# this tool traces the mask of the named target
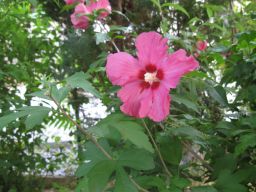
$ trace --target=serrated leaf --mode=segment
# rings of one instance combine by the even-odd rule
[[[31,114],[26,118],[25,123],[27,129],[31,129],[37,125],[41,124],[46,116],[48,116],[49,111],[41,111]]]
[[[55,85],[51,87],[51,96],[59,103],[61,103],[67,96],[70,90],[70,88],[66,87],[61,87],[59,90]]]
[[[48,97],[46,93],[47,93],[48,90],[41,90],[30,94],[26,94],[26,96],[37,97],[49,100],[50,100],[52,99]]]
[[[158,191],[164,192],[166,188],[166,186],[165,182],[161,177],[151,176],[140,176],[136,178],[136,182],[143,186],[147,187],[145,188],[157,187],[158,189]]]
[[[98,137],[103,138],[112,139],[117,141],[121,139],[121,136],[118,130],[113,127],[113,125],[118,124],[120,121],[125,120],[129,120],[129,118],[128,118],[122,114],[118,113],[113,113],[100,121],[94,126],[89,129],[89,133],[90,132],[94,134]]]
[[[125,140],[128,140],[139,148],[143,148],[152,153],[154,152],[154,150],[150,142],[148,137],[143,131],[143,127],[137,123],[129,121],[123,121],[123,122],[113,125],[120,133]]]
[[[118,132],[124,140],[128,140],[129,141],[135,145],[140,148],[146,149],[148,151],[153,153],[154,151],[152,146],[147,135],[144,132],[144,127],[143,127],[135,121],[134,121],[129,117],[125,116],[122,114],[111,114],[106,118],[102,120],[96,125],[90,129],[90,131],[100,137],[105,137],[118,140],[119,135],[112,130],[114,129],[118,131]],[[114,139],[112,134],[114,134],[115,138]]]
[[[14,121],[19,118],[27,116],[32,115],[31,120],[33,120],[33,122],[26,122],[26,123],[29,127],[27,128],[32,128],[32,127],[40,122],[37,118],[36,120],[37,114],[40,114],[44,116],[44,117],[49,113],[50,109],[46,107],[40,106],[26,106],[28,107],[23,107],[19,109],[16,110],[19,112],[14,112],[8,115],[4,116],[0,118],[0,129],[4,127],[13,121]],[[42,120],[41,118],[40,120]]]
[[[249,134],[241,136],[239,143],[236,147],[235,150],[235,155],[237,155],[237,156],[243,153],[247,148],[251,147],[255,147],[256,145],[256,134],[252,133],[250,134]]]
[[[187,127],[181,127],[173,129],[171,129],[171,132],[175,135],[180,136],[184,136],[188,138],[194,140],[192,139],[204,138],[204,137],[203,133],[194,128],[190,126],[185,126]]]
[[[234,176],[230,170],[225,169],[221,171],[218,178],[216,182],[216,188],[222,191],[227,192],[246,192],[248,191],[246,187],[241,184],[239,178]]]
[[[20,112],[15,112],[8,115],[4,116],[0,118],[0,129],[1,129],[6,126],[13,121],[14,121],[19,118],[26,116],[31,113],[27,112],[29,111],[22,111]]]
[[[231,171],[235,170],[237,163],[237,161],[234,155],[232,154],[228,154],[224,155],[224,156],[217,159],[216,159],[215,163],[213,167],[215,171],[214,170],[214,174],[215,176],[219,175],[222,170],[227,169]]]
[[[211,97],[221,105],[224,106],[228,106],[228,103],[225,89],[221,86],[217,86],[215,87],[210,87],[209,86],[208,91]]]
[[[122,167],[120,167],[117,169],[116,182],[115,188],[114,192],[138,192],[137,188],[132,184],[129,178],[129,177],[125,171]]]
[[[164,160],[171,164],[178,165],[179,165],[180,162],[182,158],[182,146],[180,140],[175,137],[163,136],[165,137],[158,137],[158,139],[157,140],[160,146],[160,150],[162,155],[163,155]]]
[[[88,181],[89,191],[96,192],[102,192],[103,190],[106,186],[108,182],[109,178],[114,171],[116,167],[116,162],[111,160],[106,160],[98,163],[92,168],[88,174]]]
[[[86,145],[86,150],[82,155],[82,157],[85,162],[80,165],[79,166],[76,171],[75,175],[78,177],[82,177],[87,175],[94,166],[99,162],[104,161],[109,159],[91,142],[87,142]],[[110,152],[110,151],[108,143],[104,140],[100,140],[99,143],[109,154]]]
[[[100,93],[96,90],[88,80],[85,79],[89,77],[84,73],[82,72],[78,72],[76,73],[70,77],[66,79],[68,85],[72,87],[70,88],[81,88],[97,97],[100,97]]]
[[[118,164],[119,166],[130,167],[139,170],[150,170],[154,168],[154,161],[152,156],[153,155],[148,152],[144,150],[140,149],[128,149],[130,150],[126,150],[120,153],[120,155],[118,159]]]
[[[189,100],[186,98],[180,96],[174,95],[170,96],[172,97],[172,101],[178,103],[178,104],[182,104],[186,106],[187,108],[192,110],[198,113],[199,112],[198,109],[197,105],[193,102]]]

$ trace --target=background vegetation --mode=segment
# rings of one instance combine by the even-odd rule
[[[75,163],[79,164],[75,175],[77,180],[75,189],[67,189],[62,186],[54,187],[61,191],[83,191],[96,192],[100,191],[131,192],[141,191],[164,192],[179,192],[183,191],[202,192],[238,192],[255,191],[256,183],[256,65],[256,5],[255,1],[215,0],[198,1],[194,0],[181,0],[177,1],[165,0],[110,0],[113,11],[102,26],[110,27],[108,31],[99,28],[99,23],[86,30],[73,30],[69,17],[73,9],[60,0],[12,0],[1,0],[0,5],[0,167],[0,191],[43,191],[44,183],[40,175],[44,173],[53,172],[68,156],[60,150],[54,158],[46,157],[36,150],[45,142],[43,138],[46,127],[50,125],[70,129],[72,134],[76,136],[78,146],[75,150],[77,157]],[[159,31],[170,40],[170,52],[184,47],[191,55],[197,53],[196,43],[199,39],[208,41],[208,49],[199,53],[200,70],[192,73],[183,78],[177,89],[172,91],[171,115],[164,122],[154,123],[147,119],[143,121],[125,116],[119,111],[120,102],[115,94],[119,87],[112,86],[105,75],[105,62],[107,54],[116,51],[112,44],[113,40],[119,49],[134,54],[134,38],[143,31]],[[88,102],[88,92],[101,99],[108,108],[109,116],[95,124],[94,120],[88,122],[81,116],[82,104]],[[146,130],[150,129],[167,167],[163,168],[161,160]],[[107,157],[93,143],[100,144],[111,158]],[[41,98],[40,102],[32,102],[36,98]]]

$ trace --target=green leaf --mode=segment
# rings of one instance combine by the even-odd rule
[[[25,124],[27,129],[31,129],[37,125],[40,125],[43,121],[46,116],[48,116],[49,111],[40,111],[29,115],[26,119]]]
[[[1,129],[6,126],[13,121],[14,121],[19,118],[26,116],[31,113],[27,112],[29,111],[22,111],[20,112],[15,112],[8,115],[4,116],[0,118],[0,129]]]
[[[171,98],[172,96],[172,101],[178,103],[178,104],[182,104],[186,106],[187,108],[192,110],[198,113],[199,113],[197,106],[194,102],[191,101],[186,98],[176,95],[172,95]]]
[[[125,120],[129,120],[127,117],[122,114],[118,113],[113,113],[100,121],[94,126],[89,129],[90,132],[94,134],[98,137],[102,137],[115,140],[120,140],[121,136],[118,130],[113,127],[113,125],[118,124],[120,121]]]
[[[135,145],[140,148],[146,149],[148,151],[153,153],[154,151],[152,146],[147,135],[142,131],[144,131],[144,127],[143,127],[135,121],[134,121],[129,117],[125,116],[122,114],[111,114],[106,118],[102,120],[96,125],[90,129],[90,131],[100,137],[104,137],[113,139],[118,140],[119,135],[118,135],[119,133],[123,139],[129,141]],[[116,133],[113,129],[118,131],[118,133],[118,134]]]
[[[161,6],[164,7],[171,7],[178,11],[179,11],[183,13],[189,18],[190,18],[190,15],[189,14],[183,7],[178,4],[169,3],[165,3]]]
[[[216,182],[216,188],[220,190],[220,191],[227,192],[246,192],[248,191],[246,187],[241,184],[240,183],[240,178],[233,175],[230,170],[226,170],[226,169],[221,171],[218,178]]]
[[[130,150],[126,150],[120,153],[120,155],[118,159],[118,162],[119,166],[130,167],[134,169],[141,170],[150,170],[154,168],[154,161],[151,153],[141,149],[128,149]]]
[[[191,183],[190,181],[184,178],[181,178],[176,176],[174,177],[173,177],[171,181],[171,185],[172,185],[180,189],[185,189],[183,188],[188,187]]]
[[[129,177],[123,168],[119,167],[117,170],[116,183],[114,192],[138,192],[137,188],[132,184],[129,178]]]
[[[234,171],[236,167],[237,163],[237,161],[234,155],[232,154],[227,154],[215,160],[215,163],[213,167],[215,171],[214,170],[214,174],[215,176],[219,175],[222,170],[227,169],[231,171]]]
[[[112,13],[115,13],[122,16],[129,22],[130,22],[129,18],[123,13],[121,11],[113,10],[112,9]]]
[[[160,1],[158,0],[151,0],[151,1],[161,12],[161,8]]]
[[[66,87],[61,87],[63,88],[58,89],[56,85],[55,85],[51,87],[51,96],[59,103],[61,103],[67,96],[70,91],[70,88]]]
[[[218,192],[214,187],[210,186],[200,186],[196,187],[192,187],[191,192]]]
[[[98,163],[92,168],[88,174],[88,181],[89,191],[94,192],[102,192],[103,190],[106,186],[108,182],[109,178],[114,171],[116,167],[116,161],[106,160]]]
[[[104,161],[109,159],[91,142],[87,142],[86,145],[86,150],[82,155],[82,157],[85,162],[80,165],[76,171],[75,175],[78,177],[82,177],[87,175],[94,166],[99,162]],[[105,140],[100,140],[99,143],[109,154],[110,152],[110,148],[108,144]]]
[[[163,137],[158,137],[158,142],[160,145],[160,149],[161,153],[163,156],[164,160],[171,164],[178,165],[179,165],[180,162],[182,157],[182,146],[180,141],[177,137],[161,136]]]
[[[154,152],[154,150],[151,144],[147,135],[143,132],[143,128],[140,124],[130,121],[124,121],[113,125],[120,133],[125,140],[128,140],[139,148],[143,148],[152,153]]]
[[[76,187],[75,192],[89,192],[88,185],[88,178],[84,177],[86,178],[84,178],[80,180],[79,181]]]
[[[18,108],[18,112],[14,112],[8,115],[4,116],[0,118],[0,129],[6,126],[13,121],[14,121],[19,118],[27,116],[30,116],[27,118],[29,118],[26,122],[27,128],[29,129],[36,125],[41,123],[43,118],[49,113],[50,109],[46,107],[40,106],[31,106],[27,107],[23,107],[19,109]],[[41,114],[44,117],[42,118],[38,118]],[[30,119],[33,122],[29,122]]]
[[[136,182],[143,186],[147,188],[156,187],[159,189],[157,190],[162,192],[165,191],[166,187],[165,181],[160,177],[156,176],[147,176],[143,175],[145,176],[140,176],[135,178]]]
[[[81,88],[93,94],[94,96],[99,97],[100,97],[100,93],[94,88],[90,82],[86,80],[89,77],[84,73],[82,72],[78,72],[76,73],[70,77],[66,79],[68,85],[72,87],[70,88]]]
[[[41,90],[30,94],[26,94],[26,96],[35,97],[37,97],[42,98],[47,100],[51,100],[51,98],[47,96],[47,91],[49,90]]]
[[[190,126],[185,126],[187,127],[183,127],[175,128],[171,129],[171,132],[175,135],[180,136],[184,136],[188,138],[193,140],[195,139],[204,138],[204,137],[203,133],[194,128]]]
[[[213,12],[211,8],[210,7],[206,7],[207,14],[210,19],[213,15]]]
[[[243,153],[247,148],[251,147],[255,147],[256,145],[256,134],[252,133],[250,134],[244,135],[240,137],[240,140],[238,145],[236,146],[235,151],[235,155],[237,155],[237,156]]]
[[[211,97],[221,105],[225,107],[229,105],[228,103],[225,89],[221,86],[220,85],[215,87],[210,87],[209,86],[208,91]]]
[[[205,78],[209,78],[207,74],[203,72],[199,71],[191,71],[193,72],[189,72],[185,77],[190,77],[188,78],[193,77],[197,77],[201,79]]]

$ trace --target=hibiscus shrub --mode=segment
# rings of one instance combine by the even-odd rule
[[[62,69],[57,68],[54,77],[41,81],[41,86],[36,85],[38,90],[30,95],[40,97],[55,107],[29,107],[16,110],[8,116],[1,117],[0,129],[19,118],[36,121],[33,126],[42,123],[44,115],[59,113],[59,118],[64,118],[76,128],[79,142],[79,165],[75,174],[78,179],[76,191],[97,192],[105,191],[124,192],[179,192],[183,191],[200,192],[238,192],[255,191],[256,185],[256,149],[256,126],[256,94],[255,89],[256,59],[255,3],[250,1],[209,1],[181,0],[177,3],[158,0],[119,1],[97,0],[66,0],[62,8],[58,2],[55,7],[70,14],[69,18],[62,15],[56,21],[66,23],[65,37],[60,48]],[[108,108],[108,117],[87,125],[80,116],[80,109],[88,93],[100,99]],[[49,16],[56,19],[56,13],[48,12]],[[46,10],[51,9],[44,4]],[[39,113],[40,118],[34,114]]]

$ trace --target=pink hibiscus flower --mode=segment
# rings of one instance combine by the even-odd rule
[[[85,16],[91,13],[83,3],[81,3],[79,4],[75,7],[75,11],[71,16],[71,21],[74,27],[74,28],[79,29],[85,29],[89,27],[89,20],[87,16]]]
[[[124,52],[121,52],[109,55],[107,59],[106,69],[107,75],[113,85],[118,85],[122,87],[118,93],[118,96],[123,103],[121,110],[126,114],[140,118],[148,117],[157,122],[164,120],[169,115],[170,101],[169,90],[176,87],[181,77],[185,74],[199,67],[198,62],[191,56],[186,56],[186,51],[181,49],[171,54],[168,53],[167,39],[162,37],[161,35],[155,32],[147,32],[139,35],[136,40],[136,45],[138,58],[135,58],[129,54]]]
[[[80,3],[78,2],[83,3],[84,3],[84,0],[65,0],[66,4],[69,5],[76,3]]]
[[[108,0],[101,0],[95,1],[91,0],[89,5],[85,5],[82,3],[78,4],[76,7],[74,12],[71,16],[71,21],[74,27],[74,28],[81,29],[85,29],[89,27],[89,20],[88,15],[92,14],[95,11],[100,11],[100,13],[98,17],[98,19],[102,19],[108,16],[111,12],[111,8],[110,4]]]
[[[98,19],[102,19],[106,17],[110,14],[112,9],[111,8],[109,1],[110,0],[99,0],[97,1],[91,0],[91,2],[89,6],[88,7],[88,8],[91,12],[96,11],[100,11],[100,13]]]
[[[197,40],[196,46],[198,50],[203,51],[207,49],[207,43],[209,42],[200,40],[198,42]]]

